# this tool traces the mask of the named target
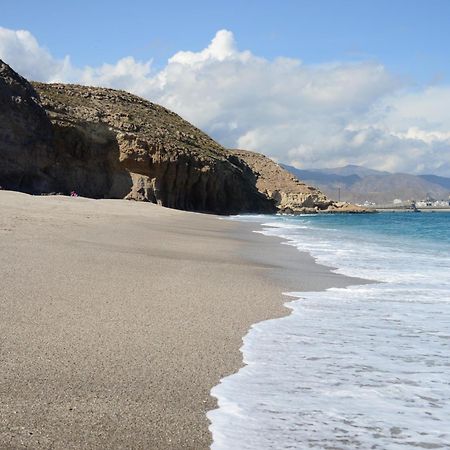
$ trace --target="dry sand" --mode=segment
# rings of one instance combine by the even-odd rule
[[[123,201],[60,197],[36,197],[0,190],[0,448],[50,448],[54,449],[111,448],[155,449],[208,448],[211,441],[205,412],[217,406],[209,394],[211,388],[242,365],[242,356],[239,350],[244,336],[252,323],[285,314],[283,291],[321,289],[349,284],[352,280],[334,274],[313,262],[313,258],[275,240],[252,232],[253,225],[234,222],[211,216],[166,209],[155,205]]]

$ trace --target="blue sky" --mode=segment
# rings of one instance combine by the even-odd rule
[[[201,50],[218,29],[231,29],[241,49],[249,49],[255,54],[268,58],[283,56],[298,58],[309,64],[335,60],[357,60],[370,58],[380,60],[392,70],[421,83],[450,80],[450,56],[448,50],[450,39],[450,0],[313,0],[257,1],[253,0],[217,2],[207,1],[95,1],[79,0],[75,2],[43,0],[23,1],[19,2],[7,1],[2,4],[0,20],[2,26],[13,29],[27,29],[59,58],[69,53],[76,65],[95,65],[105,62],[113,62],[125,55],[131,55],[139,59],[154,58],[155,66],[162,66],[169,56],[182,49]]]
[[[0,57],[28,79],[49,82],[71,82],[124,89],[172,109],[208,133],[225,146],[260,151],[280,161],[302,168],[328,167],[358,164],[382,170],[450,175],[450,0],[367,0],[229,1],[225,2],[195,1],[150,2],[146,1],[39,1],[3,2],[0,17]]]

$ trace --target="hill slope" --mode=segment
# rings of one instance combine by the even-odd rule
[[[274,201],[278,211],[289,214],[296,213],[337,212],[350,212],[354,213],[365,212],[365,210],[354,205],[341,202],[336,202],[327,198],[320,190],[301,181],[272,160],[261,154],[254,152],[242,150],[229,150],[230,158],[234,163],[240,165],[243,161],[251,170],[255,179],[255,184],[258,190],[270,199]]]
[[[124,198],[149,201],[174,208],[223,214],[243,212],[275,212],[274,203],[259,192],[242,170],[227,159],[225,149],[205,134],[169,110],[122,91],[73,85],[30,83],[0,60],[0,184],[3,188],[32,193],[70,192],[75,191],[81,195],[94,198]]]
[[[230,163],[226,158],[226,152],[218,143],[171,111],[125,92],[108,89],[69,85],[51,85],[34,83],[54,127],[55,146],[66,154],[64,172],[69,178],[74,189],[87,196],[96,196],[98,191],[112,197],[149,201],[173,208],[218,213],[234,213],[244,211],[273,212],[274,206],[258,192],[240,168]],[[81,177],[74,168],[81,164],[84,169]]]
[[[286,212],[287,213],[360,210],[328,200],[322,192],[298,180],[274,162],[262,155],[251,152],[227,150],[204,133],[174,113],[160,106],[128,93],[111,89],[75,85],[30,83],[0,60],[0,180],[0,187],[31,193],[74,192],[80,195],[93,198],[123,198],[156,203],[172,208],[221,214]]]
[[[404,200],[421,200],[427,198],[438,199],[447,199],[450,194],[450,179],[431,175],[412,175],[408,174],[383,172],[358,166],[347,166],[342,168],[330,169],[301,170],[283,164],[285,169],[309,183],[316,185],[330,198],[337,198],[340,191],[340,199],[346,201],[360,203],[371,201],[379,204],[391,202],[397,198]]]

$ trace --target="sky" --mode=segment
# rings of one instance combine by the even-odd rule
[[[28,79],[50,82],[72,82],[124,89],[172,109],[227,147],[237,147],[262,152],[278,161],[304,168],[336,167],[348,164],[359,164],[382,170],[450,175],[450,0],[364,0],[230,1],[224,2],[198,1],[84,1],[23,0],[19,2],[2,2],[0,18],[0,58]]]

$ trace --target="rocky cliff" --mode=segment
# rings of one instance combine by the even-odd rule
[[[197,211],[221,213],[235,213],[245,211],[271,212],[274,208],[243,173],[242,169],[227,160],[225,151],[218,143],[171,111],[125,92],[108,89],[69,85],[34,83],[35,87],[52,122],[54,131],[54,145],[57,150],[59,171],[64,176],[57,179],[59,184],[66,183],[66,190],[73,189],[85,196],[122,198],[149,201],[173,208]]]
[[[32,193],[68,192],[75,191],[80,195],[96,198],[124,198],[154,202],[172,208],[223,214],[246,212],[275,212],[274,204],[260,193],[239,167],[228,161],[225,149],[205,134],[169,110],[122,91],[71,85],[34,83],[33,86],[4,63],[0,61],[0,187]]]
[[[13,190],[44,191],[50,187],[49,178],[45,171],[48,161],[52,156],[53,151],[52,144],[52,124],[40,104],[38,95],[32,86],[23,78],[16,73],[7,65],[0,61],[0,186]]]
[[[240,150],[231,151],[224,148],[200,130],[169,110],[123,91],[75,85],[30,83],[11,69],[8,65],[0,60],[0,187],[32,193],[75,192],[83,196],[95,198],[122,198],[152,202],[178,209],[225,214],[248,212],[263,213],[293,213],[327,211],[343,211],[344,206],[328,200],[320,191],[301,182],[271,160],[259,154]]]
[[[344,202],[336,202],[329,199],[318,189],[308,185],[298,179],[279,165],[269,158],[261,154],[249,151],[241,150],[228,150],[229,158],[235,165],[241,165],[242,169],[248,171],[248,177],[253,177],[255,185],[259,191],[269,199],[274,201],[278,212],[290,214],[306,213],[329,212],[366,212],[363,208]]]

